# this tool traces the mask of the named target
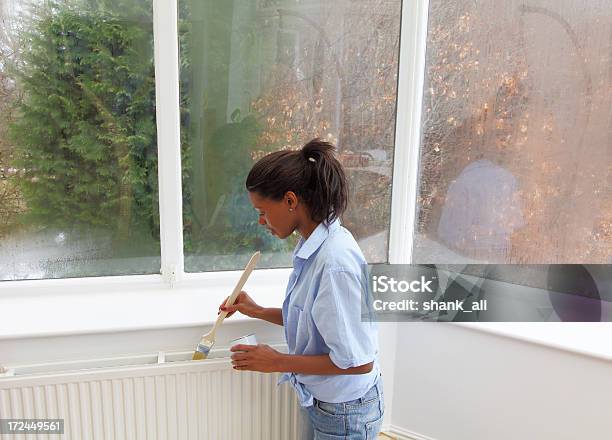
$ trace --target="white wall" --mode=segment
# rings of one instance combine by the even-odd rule
[[[578,439],[605,440],[612,438],[612,361],[583,355],[451,324],[433,323],[399,323],[397,329],[391,425],[405,435],[412,433],[414,438],[430,438],[438,440],[574,440]]]
[[[16,338],[0,338],[0,365],[21,365],[25,364],[89,359],[155,353],[159,351],[176,352],[194,350],[202,334],[210,330],[211,325],[201,326],[146,330],[113,332],[103,332],[92,334],[83,334],[42,337]],[[216,334],[216,347],[227,347],[230,340],[254,332],[259,342],[271,344],[284,343],[283,329],[279,326],[257,320],[234,320],[230,319],[226,321]]]

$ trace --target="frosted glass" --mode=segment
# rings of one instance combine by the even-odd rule
[[[612,263],[612,0],[557,0],[525,2],[513,0],[446,1],[430,0],[419,177],[418,209],[414,253],[416,263],[494,262],[505,263]]]

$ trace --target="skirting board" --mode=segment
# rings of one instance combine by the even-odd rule
[[[437,440],[430,437],[407,430],[393,425],[387,425],[382,428],[380,438],[384,438],[389,437],[396,440]]]

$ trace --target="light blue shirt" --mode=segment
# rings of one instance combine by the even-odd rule
[[[372,372],[359,375],[316,375],[289,373],[282,374],[279,384],[289,381],[296,390],[301,406],[312,406],[314,397],[324,402],[337,403],[353,400],[363,396],[377,381],[379,376],[377,328],[376,322],[361,322],[362,282],[362,272],[366,261],[352,234],[336,220],[328,226],[325,222],[318,225],[306,241],[301,238],[293,254],[293,272],[290,276],[282,309],[284,329],[289,353],[299,355],[315,355],[328,354],[335,365],[344,369],[374,362]]]

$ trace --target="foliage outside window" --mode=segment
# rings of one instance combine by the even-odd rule
[[[370,261],[385,261],[387,254],[394,133],[400,11],[400,0],[368,2],[216,1],[179,1],[181,148],[184,212],[184,244],[187,271],[235,269],[257,248],[264,251],[263,267],[287,266],[297,237],[284,242],[265,234],[247,200],[243,182],[250,166],[263,154],[281,148],[297,148],[315,135],[334,141],[351,180],[353,199],[343,223],[354,232]],[[16,0],[2,3],[0,44],[0,280],[160,273],[159,219],[152,13],[152,2],[137,0],[70,0],[23,2]]]
[[[153,55],[152,10],[150,2],[127,1],[107,2],[59,2],[8,2],[2,12],[2,22],[10,24],[2,34],[2,56],[3,118],[1,122],[2,146],[0,160],[3,206],[0,252],[0,279],[50,278],[159,272],[159,219],[157,195],[157,160]]]
[[[187,145],[190,159],[183,178],[186,272],[241,268],[255,248],[263,250],[262,267],[291,266],[291,250],[298,239],[283,241],[272,236],[257,223],[258,218],[248,201],[244,186],[246,176],[253,162],[272,150],[299,148],[313,137],[325,138],[336,144],[350,181],[352,196],[349,210],[341,221],[356,236],[368,260],[381,262],[387,259],[395,120],[395,105],[399,47],[400,1],[339,2],[274,0],[261,1],[241,0],[215,1],[181,0],[179,4],[181,43],[181,94],[185,109],[182,121],[183,146]]]

